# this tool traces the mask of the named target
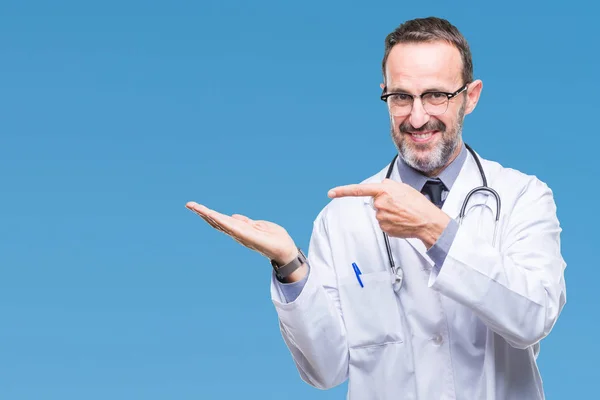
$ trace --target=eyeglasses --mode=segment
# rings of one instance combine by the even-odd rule
[[[450,100],[458,95],[468,87],[468,83],[453,93],[434,91],[436,92],[426,92],[420,95],[413,95],[399,92],[391,93],[385,93],[388,87],[384,87],[383,92],[380,99],[387,103],[390,113],[395,116],[405,116],[411,113],[413,105],[414,99],[420,97],[425,111],[430,115],[440,115],[446,112]]]

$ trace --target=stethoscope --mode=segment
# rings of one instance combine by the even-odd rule
[[[465,143],[465,146],[474,158],[480,173],[482,180],[482,186],[473,188],[466,196],[461,208],[458,218],[459,226],[464,218],[467,205],[472,195],[478,192],[487,192],[494,196],[496,203],[496,210],[492,245],[495,246],[498,221],[499,221],[501,203],[499,194],[493,189],[487,186],[487,179],[479,159],[477,155],[470,146]],[[395,291],[398,292],[402,286],[403,278],[403,272],[402,268],[396,268],[393,258],[390,244],[388,236],[385,232],[383,232],[389,263],[394,276],[393,286]],[[396,154],[389,166],[386,175],[386,179],[389,179],[392,173],[398,154]]]

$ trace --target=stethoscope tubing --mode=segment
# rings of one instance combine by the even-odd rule
[[[489,193],[495,198],[496,206],[496,210],[494,232],[492,245],[495,246],[497,230],[497,227],[500,215],[501,200],[499,194],[493,189],[487,186],[487,179],[480,161],[477,155],[471,147],[465,143],[465,146],[474,158],[481,176],[482,182],[482,186],[476,187],[467,194],[461,208],[458,218],[459,225],[461,224],[465,214],[468,203],[472,195],[478,192],[484,191]],[[396,269],[392,253],[389,239],[387,234],[383,231],[384,241],[391,270],[396,277],[396,281],[400,286],[404,277],[401,269]],[[386,175],[386,179],[390,178],[396,161],[398,157],[398,154],[396,154],[389,166]],[[397,289],[399,291],[399,285]]]

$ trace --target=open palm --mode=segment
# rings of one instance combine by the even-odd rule
[[[293,240],[284,228],[274,223],[262,220],[256,221],[239,214],[234,214],[230,216],[219,213],[195,202],[188,202],[185,207],[196,213],[214,228],[228,235],[241,244],[248,248],[258,252],[268,258],[281,263],[287,262],[294,258],[297,253],[297,248]]]

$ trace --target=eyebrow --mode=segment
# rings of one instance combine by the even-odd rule
[[[390,89],[390,88],[387,89],[387,93],[404,93],[408,94],[411,92],[405,89],[398,87]],[[452,93],[448,91],[448,90],[437,87],[433,87],[425,90],[421,93],[433,92],[437,92]]]

